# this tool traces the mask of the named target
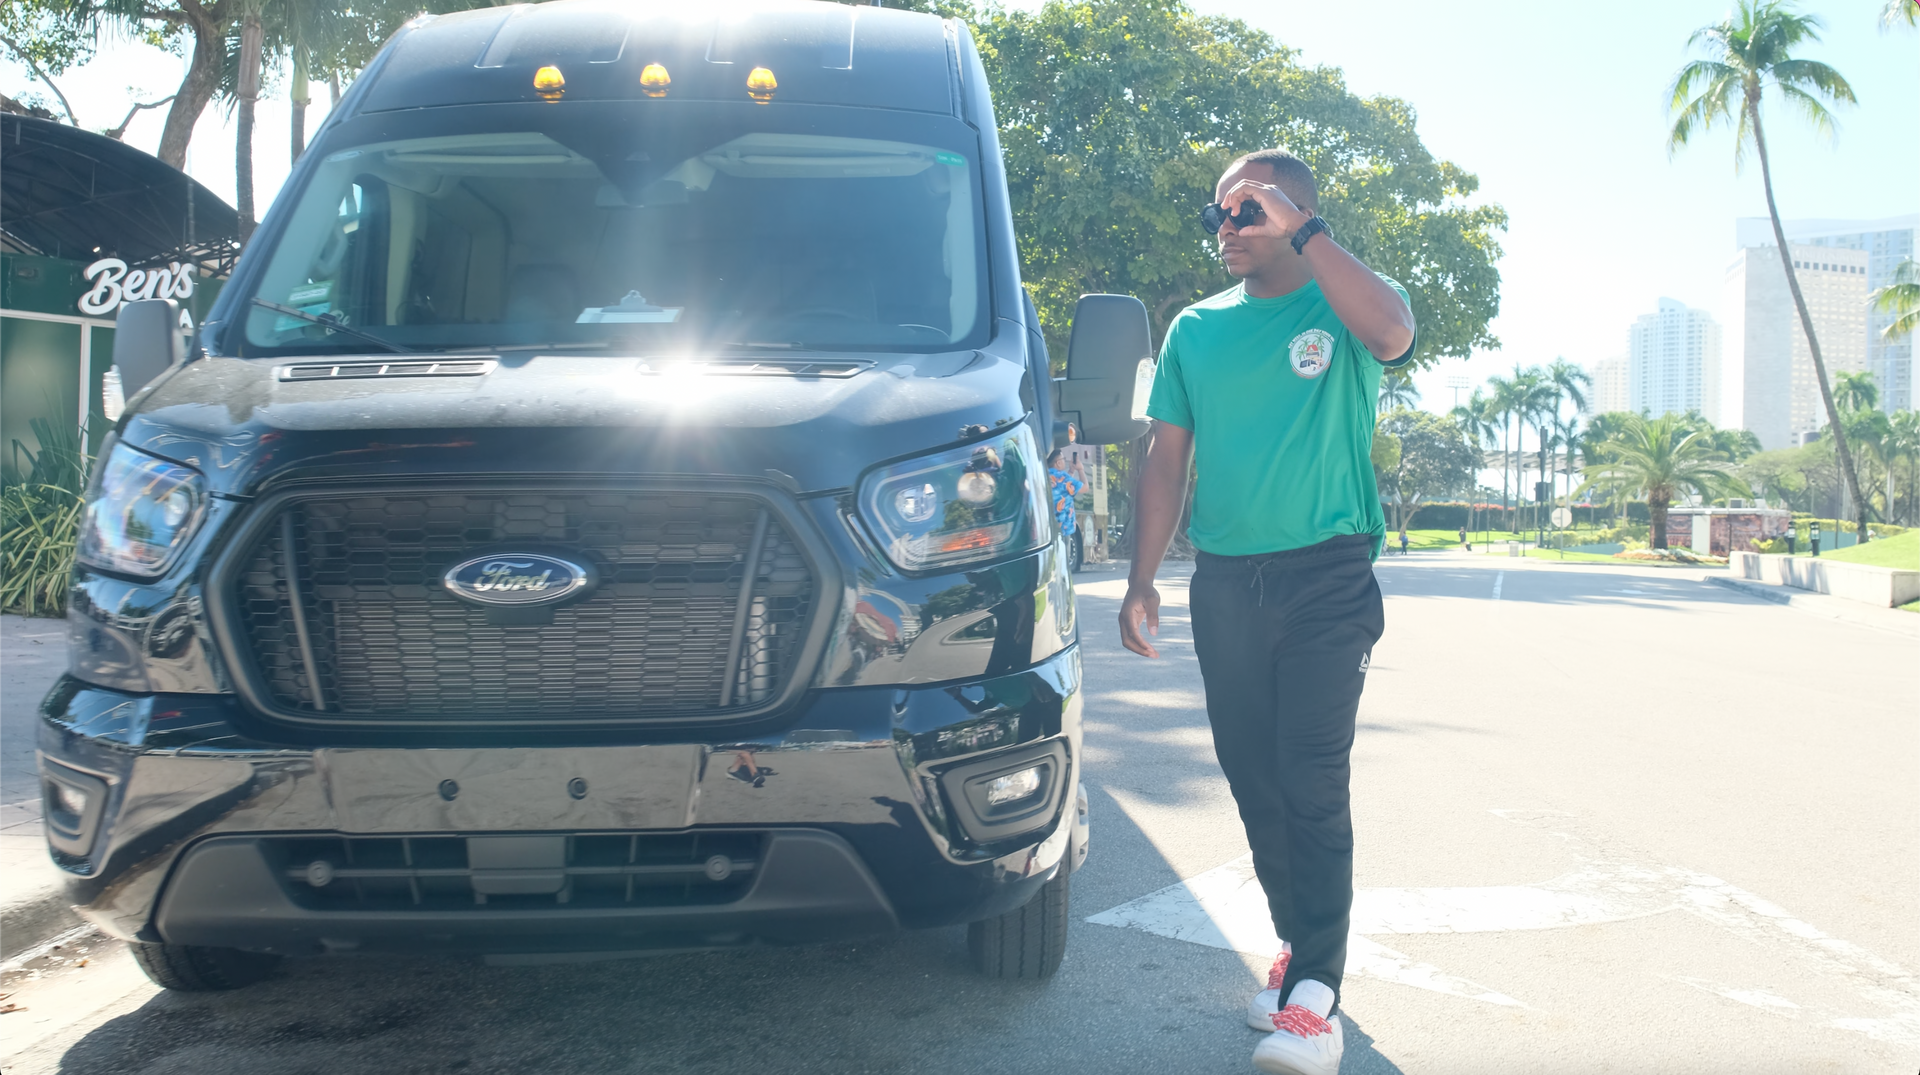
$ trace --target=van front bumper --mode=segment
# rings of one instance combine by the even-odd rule
[[[44,702],[40,746],[50,854],[67,875],[69,899],[83,916],[120,938],[294,953],[397,949],[503,953],[616,951],[829,940],[985,919],[1022,905],[1065,864],[1085,821],[1076,809],[1080,751],[1079,653],[1074,646],[1021,673],[920,689],[855,688],[815,691],[785,729],[742,742],[611,740],[536,746],[298,746],[253,741],[231,696],[122,694],[66,678]],[[1024,813],[980,817],[979,781],[1030,766],[1042,768],[1042,790]]]

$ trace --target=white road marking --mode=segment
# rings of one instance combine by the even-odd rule
[[[1675,867],[1593,862],[1574,872],[1536,885],[1438,888],[1371,888],[1355,892],[1347,973],[1505,1006],[1527,1006],[1504,994],[1389,949],[1366,936],[1552,929],[1614,922],[1679,911],[1691,914],[1760,944],[1787,947],[1829,976],[1846,981],[1865,1002],[1891,1014],[1873,1019],[1808,1008],[1769,993],[1692,979],[1677,980],[1740,1003],[1781,1011],[1806,1010],[1823,1024],[1906,1046],[1920,1046],[1920,980],[1901,967],[1821,931],[1766,900],[1708,874]],[[1266,899],[1247,855],[1193,877],[1087,918],[1089,923],[1133,929],[1211,947],[1268,957],[1279,948]]]
[[[1087,918],[1090,923],[1134,929],[1215,948],[1250,953],[1267,959],[1279,949],[1265,897],[1247,855],[1198,876]],[[1356,917],[1356,928],[1348,940],[1348,974],[1370,977],[1505,1006],[1522,1006],[1518,1001],[1466,979],[1457,978],[1361,936]]]
[[[1501,599],[1501,595],[1504,578],[1504,571],[1497,572],[1492,592],[1491,599],[1496,601]]]

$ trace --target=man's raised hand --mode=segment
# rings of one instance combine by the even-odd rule
[[[1248,237],[1267,237],[1289,240],[1310,218],[1310,214],[1300,209],[1278,186],[1242,179],[1230,189],[1219,204],[1230,213],[1237,213],[1243,204],[1249,201],[1258,202],[1264,213],[1263,220],[1244,227],[1236,226],[1237,233]]]

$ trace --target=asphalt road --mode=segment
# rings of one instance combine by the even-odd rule
[[[1436,555],[1378,567],[1388,602],[1388,632],[1374,653],[1356,750],[1357,932],[1344,999],[1350,1073],[1641,1072],[1911,1072],[1920,1066],[1920,816],[1915,637],[1771,605],[1682,573]],[[272,981],[234,995],[168,995],[145,983],[118,945],[85,941],[8,978],[17,1012],[0,1016],[0,1070],[94,1075],[613,1072],[1242,1072],[1257,1037],[1240,1019],[1267,957],[1229,950],[1265,944],[1239,868],[1245,842],[1213,758],[1183,613],[1185,565],[1169,565],[1162,661],[1133,658],[1116,647],[1117,570],[1081,577],[1094,833],[1090,863],[1074,880],[1075,921],[1066,966],[1047,984],[995,984],[970,975],[959,929],[851,946],[688,955],[539,967],[491,967],[468,961],[343,959],[292,962]]]

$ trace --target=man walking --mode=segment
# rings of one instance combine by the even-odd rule
[[[1308,165],[1283,150],[1262,150],[1232,163],[1202,217],[1238,287],[1193,304],[1175,319],[1163,344],[1148,410],[1153,424],[1136,495],[1135,554],[1119,618],[1123,644],[1137,654],[1159,656],[1140,628],[1156,633],[1160,598],[1152,583],[1182,511],[1189,464],[1197,463],[1198,479],[1189,534],[1199,552],[1190,591],[1192,629],[1218,758],[1235,797],[1282,946],[1263,989],[1249,1002],[1249,1025],[1269,1032],[1252,1057],[1262,1072],[1335,1075],[1344,1048],[1337,1007],[1352,901],[1351,746],[1371,649],[1383,630],[1382,602],[1371,568],[1387,533],[1369,455],[1382,369],[1404,365],[1414,352],[1415,327],[1404,289],[1367,268],[1337,244],[1318,215],[1314,177]]]

